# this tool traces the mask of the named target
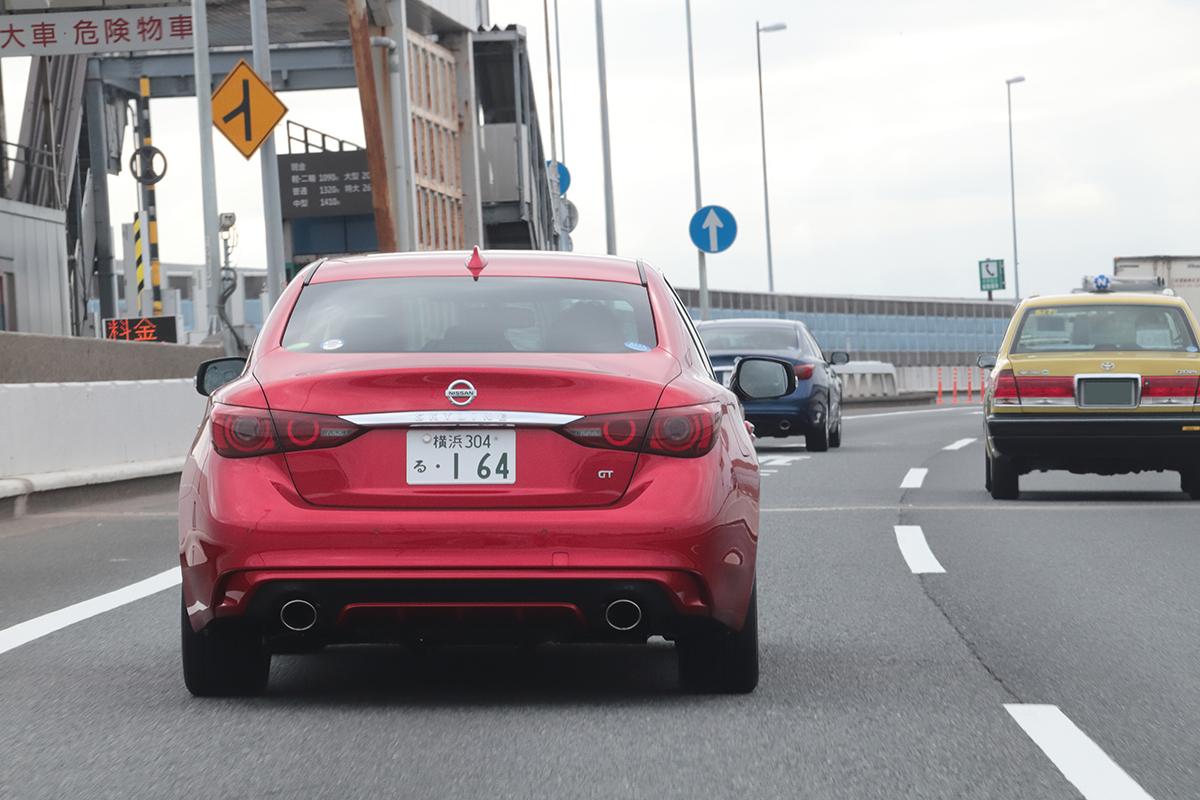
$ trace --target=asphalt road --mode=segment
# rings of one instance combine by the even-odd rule
[[[43,623],[45,615],[170,570],[175,558],[173,496],[169,490],[75,506],[41,508],[21,519],[0,521],[0,798],[383,797],[1096,798],[1200,798],[1200,531],[1174,474],[1105,478],[1054,474],[1025,477],[1021,501],[993,502],[982,490],[981,416],[971,408],[869,412],[846,421],[842,450],[810,454],[793,442],[761,442],[765,480],[759,592],[764,659],[761,687],[748,697],[696,697],[678,691],[671,646],[498,648],[341,648],[312,657],[277,657],[266,697],[199,701],[185,692],[178,666],[178,589],[170,587],[25,642],[12,634]]]

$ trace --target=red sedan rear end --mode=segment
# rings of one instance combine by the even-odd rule
[[[212,398],[185,468],[180,491],[180,551],[183,570],[183,665],[188,689],[201,695],[257,692],[266,686],[271,653],[308,651],[332,644],[383,641],[639,641],[657,634],[676,641],[684,684],[702,690],[750,692],[758,677],[755,570],[759,517],[759,471],[737,396],[717,382],[686,312],[661,274],[639,261],[509,251],[476,258],[454,253],[371,256],[319,262],[294,279],[272,311],[249,358],[209,361],[197,375],[197,388]],[[766,363],[759,378],[786,384]]]

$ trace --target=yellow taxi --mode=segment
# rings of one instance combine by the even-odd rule
[[[1107,475],[1151,471],[1179,471],[1182,489],[1193,499],[1200,499],[1200,417],[1197,393],[1200,383],[1200,325],[1185,301],[1168,293],[1096,292],[1034,297],[1019,303],[996,357],[980,356],[980,367],[992,367],[985,394],[986,486],[994,499],[1017,499],[1021,475],[1036,471],[1056,470]],[[1097,278],[1098,287],[1108,282]]]

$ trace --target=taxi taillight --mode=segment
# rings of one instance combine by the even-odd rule
[[[1022,400],[1060,400],[1067,399],[1073,401],[1075,392],[1074,378],[1069,376],[1037,376],[1035,377],[1020,377],[1016,379],[1018,394]]]
[[[1190,404],[1198,401],[1198,389],[1200,389],[1200,377],[1172,376],[1144,376],[1142,383],[1142,402],[1149,405],[1162,404]]]
[[[1013,370],[1003,370],[996,376],[992,398],[995,405],[1020,405],[1020,397],[1015,376]]]

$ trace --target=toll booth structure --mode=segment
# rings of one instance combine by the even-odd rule
[[[538,125],[524,30],[516,26],[491,30],[487,0],[267,0],[273,90],[358,89],[365,80],[374,87],[374,101],[364,104],[364,127],[386,134],[394,118],[393,103],[409,113],[400,136],[366,137],[371,184],[388,186],[392,223],[411,232],[403,249],[516,248],[558,249],[565,236],[559,229]],[[140,97],[159,98],[196,96],[191,48],[144,51],[124,54],[40,56],[32,59],[19,141],[0,145],[0,199],[57,210],[64,215],[67,263],[49,262],[38,269],[66,271],[56,298],[74,335],[95,335],[89,306],[106,297],[115,309],[121,267],[113,261],[119,220],[108,218],[108,178],[126,167],[131,154],[120,152],[126,127],[141,128],[128,110]],[[241,59],[252,61],[246,3],[208,4],[211,86],[217,86]],[[192,310],[195,328],[215,333],[217,324],[197,302]],[[390,80],[397,52],[404,52],[400,81]],[[356,38],[353,9],[361,9],[365,37]],[[168,157],[184,157],[168,142],[155,140]],[[367,237],[346,244],[348,252],[358,251]],[[193,286],[195,296],[204,296],[206,286]],[[408,202],[398,202],[398,190],[408,194]],[[19,310],[10,319],[31,318]],[[366,59],[355,57],[366,46]]]

